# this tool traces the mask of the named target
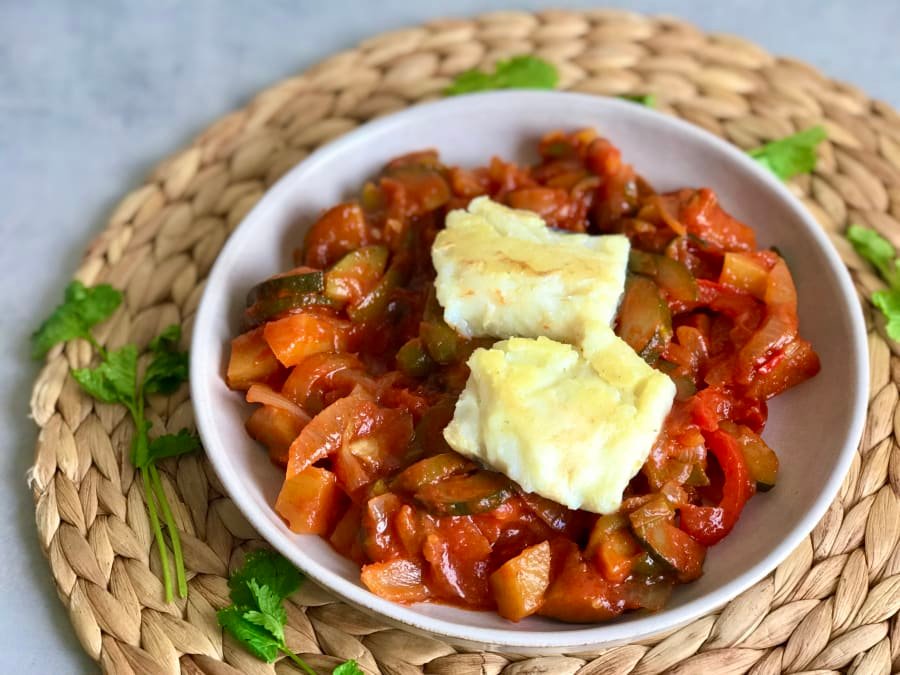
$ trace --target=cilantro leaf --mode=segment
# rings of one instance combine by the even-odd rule
[[[216,614],[219,625],[227,631],[255,656],[269,663],[274,662],[278,656],[282,646],[266,629],[247,620],[244,616],[244,612],[239,608],[233,605],[217,612]]]
[[[32,356],[37,359],[43,358],[50,349],[58,343],[77,338],[92,340],[89,329],[111,316],[121,303],[123,294],[108,284],[103,284],[93,287],[85,287],[80,281],[73,281],[66,289],[63,303],[56,307],[53,312],[32,335]]]
[[[886,319],[886,331],[891,339],[900,342],[900,269],[893,245],[876,231],[872,229],[853,224],[847,229],[846,236],[856,252],[874,267],[889,286],[888,290],[877,291],[872,294],[871,301],[882,313]]]
[[[228,582],[231,600],[238,606],[254,606],[255,599],[249,585],[251,581],[255,581],[259,584],[267,586],[276,596],[282,599],[287,597],[298,589],[303,579],[303,575],[285,558],[281,555],[272,551],[260,550],[248,554],[243,567],[233,573]]]
[[[528,55],[524,55],[497,62],[493,73],[488,73],[475,69],[464,72],[455,77],[451,85],[443,92],[448,96],[481,91],[501,89],[554,89],[558,81],[558,74],[555,66],[539,58]]]
[[[233,574],[229,580],[230,594],[233,605],[217,613],[219,623],[256,656],[271,663],[282,652],[309,675],[316,675],[312,668],[285,645],[284,627],[287,622],[287,614],[282,603],[284,598],[296,590],[303,577],[282,555],[269,551],[256,551],[247,556],[244,566]]]
[[[183,429],[176,434],[169,434],[158,437],[149,442],[147,454],[141,461],[140,465],[136,465],[139,469],[161,459],[183,455],[198,450],[201,446],[198,438],[186,429]]]
[[[340,664],[332,670],[332,675],[365,675],[364,673],[355,660],[349,660]]]
[[[150,350],[153,356],[144,376],[143,388],[146,393],[172,394],[188,377],[188,354],[177,349],[181,333],[180,326],[173,324],[167,328],[150,343]]]
[[[848,229],[846,235],[856,252],[876,268],[887,283],[893,287],[900,287],[900,272],[897,268],[895,250],[892,244],[875,230],[853,224]]]
[[[828,136],[825,130],[822,126],[815,126],[808,129],[748,151],[749,155],[781,179],[786,180],[798,174],[811,172],[815,168],[817,161],[816,146]]]
[[[900,289],[893,289],[889,290],[877,291],[872,294],[871,301],[883,314],[887,320],[886,326],[886,330],[890,338],[896,341],[900,341]]]
[[[618,96],[621,99],[640,104],[654,109],[656,105],[656,99],[654,94],[626,94]]]
[[[244,612],[243,616],[246,620],[267,630],[282,644],[284,643],[284,626],[287,621],[287,615],[282,603],[282,599],[266,585],[259,585],[255,579],[251,579],[248,583],[248,587],[256,602],[258,610],[249,610]]]
[[[137,349],[135,345],[129,344],[118,350],[108,352],[104,361],[94,368],[73,369],[72,374],[75,379],[90,396],[107,403],[121,403],[134,412],[136,405]]]
[[[150,351],[155,354],[166,352],[176,351],[178,343],[181,337],[181,327],[177,324],[172,324],[167,327],[155,338],[149,344]]]

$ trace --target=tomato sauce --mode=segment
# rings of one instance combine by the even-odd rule
[[[572,133],[552,132],[539,141],[540,162],[524,167],[496,158],[475,169],[445,166],[431,150],[395,158],[353,200],[322,213],[294,258],[297,268],[262,282],[248,294],[247,331],[234,338],[226,380],[258,405],[245,424],[286,476],[275,507],[294,532],[319,534],[361,567],[361,581],[377,595],[401,603],[432,601],[497,612],[515,622],[535,613],[571,622],[601,622],[633,609],[662,609],[673,587],[700,577],[707,549],[729,534],[749,498],[776,485],[779,459],[760,437],[767,419],[767,400],[817,374],[820,362],[811,345],[798,333],[797,296],[788,266],[776,250],[758,249],[753,230],[728,214],[706,187],[659,194],[624,161],[616,147],[590,129]],[[614,330],[649,363],[677,383],[677,399],[646,464],[628,486],[619,512],[603,516],[570,509],[522,489],[510,480],[453,452],[441,436],[468,375],[467,356],[492,340],[466,340],[445,323],[434,295],[430,247],[448,212],[479,196],[540,214],[551,227],[574,232],[625,234],[632,244],[628,279]]]

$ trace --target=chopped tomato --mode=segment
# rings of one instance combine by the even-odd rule
[[[343,255],[370,243],[370,234],[363,211],[357,204],[345,203],[336,206],[323,213],[306,235],[304,263],[309,266],[322,269],[335,262]]]
[[[434,590],[445,601],[463,604],[467,606],[485,608],[492,604],[488,580],[489,572],[487,560],[491,551],[491,546],[470,517],[449,517],[440,519],[434,531],[426,537],[423,550],[424,556],[429,563]]]
[[[293,368],[283,386],[282,393],[298,405],[307,408],[321,408],[321,397],[325,392],[342,386],[347,387],[346,394],[352,390],[354,384],[347,378],[339,378],[347,370],[364,371],[363,363],[354,355],[349,353],[320,352],[306,357]]]
[[[410,414],[400,410],[382,408],[368,402],[364,410],[359,412],[344,427],[342,443],[334,458],[334,469],[344,487],[351,496],[360,488],[396,470],[401,466],[412,436],[413,429]]]
[[[722,252],[731,251],[748,251],[755,248],[755,236],[752,229],[732,217],[721,208],[714,192],[706,187],[698,190],[685,189],[659,196],[667,210],[678,214],[677,220],[685,226],[687,231],[699,239],[703,246]]]
[[[576,623],[590,623],[608,620],[621,614],[625,608],[624,601],[616,585],[605,580],[593,567],[583,560],[579,552],[575,550],[570,552],[563,562],[561,571],[551,583],[544,597],[544,601],[539,611],[540,615]]]
[[[392,493],[385,493],[371,498],[365,503],[362,513],[362,529],[364,533],[363,548],[369,560],[384,561],[399,557],[403,554],[402,544],[394,525],[395,518],[403,505],[399,497]]]
[[[348,347],[349,329],[347,322],[326,315],[311,313],[295,314],[266,323],[263,329],[263,338],[281,364],[288,367],[298,365],[308,356],[322,352],[341,351]]]

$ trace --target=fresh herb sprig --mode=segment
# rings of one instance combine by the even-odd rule
[[[168,533],[174,559],[176,583],[180,597],[187,597],[187,585],[180,536],[156,466],[157,460],[193,452],[200,447],[199,440],[186,430],[149,440],[150,423],[145,418],[146,396],[152,394],[168,395],[174,392],[188,377],[187,354],[179,350],[180,326],[171,325],[151,342],[149,348],[151,359],[141,379],[138,370],[138,349],[133,343],[111,351],[101,346],[91,334],[92,328],[110,317],[122,301],[122,293],[107,284],[89,288],[78,282],[73,282],[66,290],[64,300],[32,336],[33,353],[36,358],[42,358],[55,344],[77,338],[85,339],[94,347],[101,360],[98,366],[72,369],[73,377],[89,395],[103,402],[123,405],[131,415],[135,428],[131,446],[131,461],[140,473],[145,492],[150,523],[160,554],[166,602],[172,602],[173,590],[168,548],[160,522],[160,511]]]
[[[816,147],[828,136],[823,126],[815,126],[748,151],[750,156],[773,173],[782,180],[787,180],[800,173],[809,173],[815,169],[817,162]]]
[[[32,356],[36,359],[43,358],[55,344],[78,338],[86,339],[101,355],[105,353],[103,347],[97,343],[90,332],[93,327],[111,316],[121,303],[122,298],[121,293],[108,284],[103,284],[89,288],[78,281],[74,281],[66,288],[64,300],[32,335]]]
[[[618,98],[645,106],[646,107],[655,108],[656,104],[656,98],[654,94],[621,94]]]
[[[284,629],[288,619],[282,601],[296,591],[304,579],[302,575],[284,556],[266,550],[259,550],[247,555],[244,565],[233,573],[228,582],[232,604],[216,613],[219,624],[256,657],[269,663],[274,662],[282,652],[309,675],[317,675],[313,669],[286,645]],[[349,659],[332,670],[332,675],[364,675],[355,661]]]
[[[444,94],[450,96],[475,92],[502,89],[554,89],[558,81],[558,72],[554,65],[535,56],[524,55],[497,62],[493,72],[487,72],[476,69],[466,71],[456,76],[450,86],[445,89]]]
[[[900,342],[900,268],[896,252],[892,244],[875,230],[857,225],[851,225],[847,231],[846,236],[858,254],[875,267],[881,277],[888,285],[888,289],[874,292],[871,297],[872,303],[880,310],[887,320],[886,330],[890,338]]]

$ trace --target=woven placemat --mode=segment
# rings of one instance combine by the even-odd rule
[[[534,53],[557,64],[563,89],[599,94],[654,93],[660,110],[683,117],[746,149],[818,123],[829,131],[816,172],[789,183],[834,241],[863,296],[884,285],[839,235],[850,221],[869,225],[900,246],[900,118],[891,108],[794,60],[773,57],[757,46],[732,36],[708,35],[681,21],[608,11],[552,13],[496,13],[469,20],[446,20],[375,37],[261,93],[245,108],[226,116],[154,171],[145,184],[123,198],[75,275],[86,284],[106,282],[125,290],[125,303],[98,332],[99,341],[113,348],[131,340],[142,346],[168,324],[181,322],[187,339],[208,270],[227,236],[276,178],[318,146],[372,118],[438,96],[454,74],[518,53]],[[667,637],[590,654],[528,658],[509,654],[461,653],[440,641],[389,628],[308,584],[288,603],[288,645],[323,671],[350,657],[370,671],[388,673],[566,673],[597,674],[830,672],[887,673],[900,666],[900,498],[900,416],[897,412],[900,353],[866,306],[871,364],[870,410],[862,442],[836,502],[805,542],[772,574],[722,609]],[[255,659],[221,633],[213,612],[227,602],[226,575],[247,549],[263,544],[227,497],[204,456],[188,456],[162,466],[163,481],[182,533],[190,579],[188,600],[165,604],[141,486],[127,457],[132,427],[121,408],[89,400],[69,375],[69,368],[87,365],[91,352],[86,342],[53,349],[35,385],[31,405],[40,432],[32,475],[38,536],[82,647],[110,673],[294,673],[289,662],[268,665]],[[172,432],[194,424],[187,387],[172,397],[151,401],[154,427]]]

